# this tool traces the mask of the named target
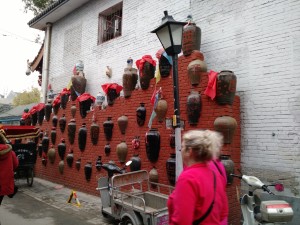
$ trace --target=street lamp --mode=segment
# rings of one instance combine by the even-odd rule
[[[172,69],[173,73],[173,81],[174,103],[173,126],[175,129],[176,163],[176,181],[182,170],[182,157],[180,152],[181,148],[181,133],[180,110],[179,97],[178,74],[178,55],[181,51],[182,45],[182,38],[183,26],[187,23],[175,21],[172,16],[169,16],[167,11],[164,11],[165,16],[162,18],[162,22],[160,26],[152,31],[150,33],[156,33],[164,49],[168,55],[172,56],[173,65]]]

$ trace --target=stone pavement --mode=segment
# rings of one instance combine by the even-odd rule
[[[86,219],[86,221],[92,224],[105,225],[109,225],[118,224],[117,222],[109,219],[104,218],[101,213],[101,201],[100,197],[86,194],[86,193],[76,191],[77,196],[80,203],[79,208],[76,204],[75,199],[72,199],[72,203],[67,203],[72,190],[61,185],[57,184],[35,177],[32,188],[27,186],[26,181],[22,180],[17,180],[15,185],[19,186],[19,191],[27,195],[32,197],[37,200],[41,201],[51,206],[63,211],[76,214]]]

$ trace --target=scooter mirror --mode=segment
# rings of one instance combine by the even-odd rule
[[[125,165],[128,166],[133,162],[130,160],[128,161],[127,161]]]
[[[285,191],[284,190],[284,185],[280,183],[276,183],[278,184],[275,184],[275,190],[279,192]]]

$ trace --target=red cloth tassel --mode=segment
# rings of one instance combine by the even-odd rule
[[[204,93],[204,94],[208,96],[209,96],[213,101],[216,96],[217,82],[217,78],[218,72],[213,71],[211,70],[208,74],[208,84],[206,89]]]

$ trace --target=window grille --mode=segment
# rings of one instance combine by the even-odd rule
[[[99,14],[99,25],[98,40],[98,44],[100,44],[115,38],[121,36],[122,32],[122,3],[119,4],[110,8]]]

